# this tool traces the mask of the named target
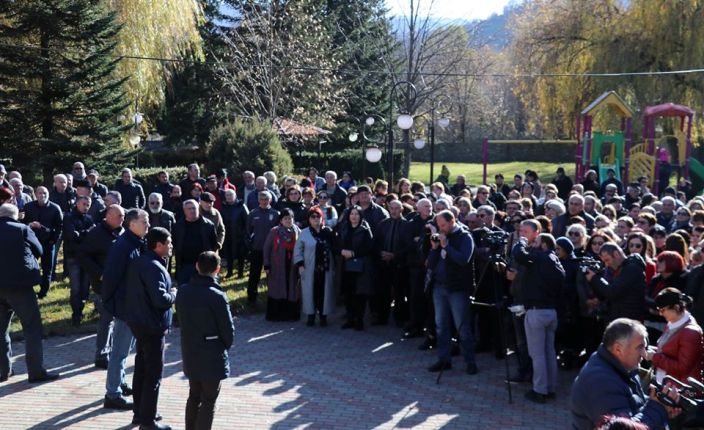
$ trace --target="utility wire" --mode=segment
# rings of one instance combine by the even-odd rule
[[[419,71],[413,74],[422,76],[445,77],[497,78],[566,78],[589,77],[600,78],[650,76],[660,76],[704,73],[704,68],[696,68],[694,69],[687,69],[664,71],[607,72],[595,72],[573,73],[566,72],[546,73],[440,73]],[[353,74],[364,73],[384,75],[393,75],[404,76],[407,72],[398,72],[368,69],[347,69],[320,67],[262,64],[245,64],[223,61],[216,62],[212,61],[199,61],[191,59],[181,59],[134,55],[96,54],[115,59],[127,59],[143,61],[152,61],[188,64],[208,64],[229,65],[239,67],[281,69],[309,72],[330,72],[342,74]],[[0,43],[0,47],[20,49],[51,51],[55,49],[29,45]]]

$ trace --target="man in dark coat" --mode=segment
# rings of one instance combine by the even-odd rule
[[[376,229],[381,222],[389,217],[388,211],[372,201],[372,195],[369,186],[364,185],[357,188],[358,203],[362,210],[363,219],[367,222],[371,229],[373,235],[376,235]],[[343,218],[345,221],[348,217],[344,216]]]
[[[127,295],[127,273],[130,263],[136,259],[142,253],[144,246],[144,238],[149,228],[148,214],[144,210],[134,209],[127,211],[124,224],[128,229],[115,241],[110,249],[103,272],[103,280],[101,290],[102,301],[106,310],[114,316],[112,339],[112,347],[109,357],[104,407],[108,409],[132,410],[132,402],[124,397],[132,394],[132,389],[125,381],[125,363],[134,342],[133,335],[127,323],[128,314]]]
[[[13,314],[17,313],[22,325],[26,346],[25,358],[27,365],[29,382],[38,382],[54,380],[59,376],[50,374],[44,369],[43,360],[42,333],[42,323],[36,296],[32,287],[40,282],[39,266],[37,260],[42,254],[42,246],[31,228],[18,222],[18,208],[12,204],[6,203],[0,206],[0,271],[3,275],[0,281],[0,335],[0,382],[5,382],[12,374],[9,329]]]
[[[425,281],[426,269],[425,264],[430,248],[430,227],[437,228],[433,225],[434,217],[432,210],[432,202],[426,198],[422,198],[416,204],[416,211],[408,215],[409,223],[406,232],[408,244],[407,262],[408,260],[410,290],[409,303],[409,313],[410,321],[407,327],[404,336],[408,338],[419,337],[423,335],[423,330],[426,329],[428,338],[426,342],[427,346],[434,345],[435,341],[434,324],[434,312],[432,304],[432,299],[427,296],[425,289]]]
[[[645,263],[640,254],[634,253],[627,256],[618,244],[606,243],[600,249],[600,258],[606,267],[612,270],[613,275],[609,278],[604,275],[598,275],[590,270],[586,272],[586,277],[594,291],[599,295],[606,298],[608,309],[607,320],[612,321],[618,318],[630,318],[636,320],[642,320],[646,311],[645,294],[646,283],[645,276]]]
[[[158,182],[156,186],[154,191],[162,196],[162,201],[165,208],[173,213],[173,209],[171,199],[171,195],[174,185],[170,181],[168,172],[162,170],[157,174]]]
[[[107,186],[99,182],[100,176],[96,169],[90,169],[87,174],[87,179],[91,186],[93,192],[98,195],[102,198],[105,198],[109,191]]]
[[[575,194],[570,196],[568,200],[567,211],[563,214],[555,218],[552,223],[552,233],[554,237],[558,237],[565,236],[567,229],[571,223],[570,220],[575,217],[580,217],[585,220],[587,230],[590,234],[594,226],[594,218],[584,211],[584,197]]]
[[[221,381],[229,376],[229,362],[228,351],[234,342],[234,326],[227,296],[220,288],[217,278],[220,268],[220,259],[215,252],[208,251],[201,254],[196,264],[198,273],[194,275],[188,283],[180,286],[176,303],[181,333],[181,345],[184,375],[189,379],[190,390],[186,408],[186,430],[207,430],[211,428],[214,414],[216,401],[219,394]]]
[[[227,188],[224,192],[225,199],[222,208],[221,213],[225,227],[225,241],[223,247],[223,257],[226,261],[228,271],[226,277],[231,277],[235,270],[234,260],[237,259],[237,268],[238,278],[242,279],[246,254],[247,222],[249,212],[248,208],[241,199],[237,199],[236,191]]]
[[[60,207],[63,213],[69,212],[75,203],[75,189],[68,186],[67,176],[62,174],[58,174],[54,176],[54,187],[50,190],[49,199]]]
[[[570,177],[566,175],[563,167],[557,167],[556,175],[551,182],[557,187],[558,191],[558,196],[564,201],[566,201],[572,188],[573,183]]]
[[[183,202],[184,218],[176,222],[173,230],[174,252],[176,259],[176,279],[179,284],[187,282],[196,271],[195,266],[197,259],[201,252],[208,251],[216,251],[218,247],[217,237],[215,225],[209,220],[202,216],[200,212],[198,203],[193,199]]]
[[[153,228],[158,227],[162,227],[171,233],[176,223],[175,215],[170,211],[163,208],[163,198],[161,194],[157,192],[154,192],[149,195],[148,202],[148,207],[150,227]]]
[[[200,169],[198,165],[193,163],[188,166],[188,170],[187,177],[182,180],[179,184],[181,188],[182,194],[182,198],[184,201],[191,198],[191,193],[196,183],[200,185],[203,190],[206,186],[206,182],[204,178],[200,177]]]
[[[388,323],[392,299],[394,303],[394,319],[397,325],[401,328],[408,318],[408,308],[406,299],[409,295],[408,290],[408,275],[406,261],[406,255],[408,246],[406,231],[408,222],[402,217],[403,205],[399,200],[394,200],[388,203],[390,217],[380,222],[377,228],[377,233],[374,237],[375,249],[380,259],[379,268],[375,293],[370,302],[373,318],[372,325],[384,325]]]
[[[171,277],[166,267],[166,260],[171,256],[173,248],[170,232],[161,227],[155,227],[146,234],[147,250],[131,263],[127,275],[127,292],[128,324],[136,340],[136,353],[133,380],[133,424],[140,424],[140,429],[170,430],[169,426],[157,423],[157,405],[160,383],[162,378],[165,336],[172,322],[172,307],[176,299],[176,289],[171,287]]]
[[[49,192],[46,187],[38,186],[35,192],[37,200],[27,203],[24,208],[25,215],[22,221],[31,228],[36,235],[42,245],[43,251],[41,258],[41,264],[42,274],[38,296],[40,299],[46,296],[49,289],[55,262],[55,247],[61,237],[63,225],[63,215],[60,207],[49,200]]]
[[[90,230],[95,224],[92,219],[87,213],[90,207],[91,202],[89,197],[82,196],[77,198],[75,207],[65,216],[63,228],[64,248],[64,256],[71,284],[70,297],[70,302],[72,310],[72,325],[79,326],[82,318],[82,314],[85,303],[89,295],[89,279],[88,274],[79,264],[77,258],[78,248],[85,238]]]
[[[345,201],[348,193],[337,183],[337,174],[333,171],[327,171],[325,174],[325,186],[320,191],[326,191],[330,198],[330,202],[335,208],[339,214],[342,214],[345,207]]]
[[[90,198],[91,204],[88,213],[96,224],[102,221],[106,207],[106,206],[101,196],[96,193],[94,193],[90,184],[87,180],[74,180],[74,186],[78,198],[84,196]]]
[[[125,230],[121,227],[125,217],[124,209],[118,205],[114,204],[107,208],[104,220],[89,231],[85,239],[79,246],[77,254],[77,259],[82,268],[88,275],[95,294],[94,299],[94,305],[100,316],[97,329],[96,343],[95,366],[107,370],[110,348],[109,342],[113,316],[105,310],[100,294],[101,290],[103,273],[109,251],[113,243]]]
[[[279,213],[271,207],[272,197],[270,191],[263,191],[258,194],[258,206],[248,214],[247,229],[247,240],[250,251],[250,269],[248,283],[248,300],[250,304],[255,304],[257,296],[257,287],[260,280],[263,263],[263,249],[264,243],[269,232],[274,226],[278,225],[278,217]]]
[[[668,410],[658,401],[648,397],[642,387],[638,371],[639,362],[646,356],[647,331],[640,322],[624,318],[612,321],[604,332],[603,341],[596,352],[592,355],[575,380],[570,394],[572,422],[572,430],[591,430],[597,427],[604,415],[625,416],[654,430],[666,428],[668,420]]]
[[[121,173],[121,179],[116,182],[113,189],[121,194],[122,200],[121,204],[123,208],[128,209],[137,208],[142,209],[145,205],[145,197],[143,189],[140,184],[133,180],[131,169],[127,168],[124,168]]]

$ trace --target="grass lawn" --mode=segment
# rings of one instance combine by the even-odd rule
[[[74,328],[71,324],[71,309],[69,301],[69,281],[67,280],[52,283],[48,295],[43,299],[39,300],[39,304],[45,336],[62,336],[78,334],[94,334],[97,329],[98,314],[95,310],[92,301],[94,294],[91,290],[91,297],[84,308],[82,325]],[[252,312],[252,308],[247,303],[246,293],[248,273],[245,271],[243,279],[238,279],[234,277],[228,278],[221,282],[221,286],[226,292],[230,301],[231,309],[234,316]],[[16,315],[11,322],[11,335],[14,340],[22,339],[21,325]],[[262,273],[262,282],[260,282],[258,300],[259,298],[258,308],[263,310],[266,299],[265,273]],[[61,261],[57,270],[61,271]],[[37,285],[35,291],[40,290]]]
[[[523,173],[528,169],[536,171],[543,183],[549,182],[553,177],[558,166],[562,166],[566,169],[566,174],[574,178],[574,162],[558,163],[534,162],[518,162],[494,163],[489,164],[487,170],[487,180],[492,184],[496,173],[503,173],[507,183],[513,183],[513,176],[517,173]],[[450,184],[453,184],[456,176],[461,174],[465,175],[469,184],[474,185],[481,184],[482,179],[483,167],[482,163],[466,163],[436,162],[434,168],[434,176],[437,177],[440,173],[443,164],[447,166],[450,172]],[[428,185],[430,170],[430,163],[424,162],[412,162],[410,170],[410,180],[415,181],[421,181]]]

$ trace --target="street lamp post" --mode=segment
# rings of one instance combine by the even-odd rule
[[[392,122],[393,124],[393,117],[394,99],[398,88],[403,85],[407,86],[406,97],[406,106],[412,106],[415,102],[417,94],[416,87],[410,81],[399,81],[391,87],[390,95],[389,108],[388,142],[387,163],[387,180],[392,188],[394,184],[394,140]],[[403,130],[409,130],[413,125],[414,120],[407,108],[400,110],[400,114],[396,122],[399,128]]]
[[[448,127],[450,123],[450,119],[446,116],[451,108],[451,103],[442,103],[450,100],[447,96],[442,96],[431,100],[430,113],[431,117],[427,124],[429,142],[430,144],[430,175],[429,184],[433,184],[434,178],[435,148],[435,136],[436,114],[439,113],[440,117],[437,121],[437,125],[444,129]],[[422,149],[425,145],[424,139],[416,139],[414,145],[416,149]]]
[[[378,146],[383,141],[373,138],[369,132],[374,125],[378,122],[386,131],[386,121],[381,115],[374,113],[365,115],[363,123],[361,118],[349,117],[358,124],[358,129],[349,134],[348,140],[353,143],[358,141],[361,134],[362,144],[362,177],[366,179],[366,165],[365,160],[371,163],[375,163],[380,161],[383,155]]]

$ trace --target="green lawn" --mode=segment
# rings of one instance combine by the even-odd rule
[[[507,183],[513,183],[513,176],[517,173],[523,173],[528,169],[536,171],[543,183],[548,182],[552,179],[558,166],[563,166],[569,176],[574,177],[574,163],[559,163],[531,162],[508,162],[504,163],[493,163],[488,165],[487,174],[487,179],[491,184],[496,173],[503,173]],[[450,172],[450,184],[454,183],[455,177],[463,173],[467,178],[467,182],[473,185],[480,184],[482,180],[483,166],[481,163],[459,163],[435,162],[434,175],[436,178],[440,173],[443,164],[447,166]],[[421,181],[428,185],[430,169],[430,163],[424,162],[412,162],[409,176],[412,181]]]
[[[44,332],[45,336],[62,336],[78,334],[94,334],[96,330],[96,324],[98,320],[98,315],[93,306],[92,299],[94,293],[91,290],[91,298],[84,309],[83,316],[83,321],[80,327],[72,327],[71,322],[71,308],[69,302],[69,283],[67,279],[60,282],[53,282],[46,298],[39,300]],[[225,290],[230,300],[233,315],[239,315],[252,312],[252,308],[247,303],[246,297],[247,279],[248,274],[246,271],[243,279],[227,278],[221,283],[221,287]],[[258,308],[262,310],[266,300],[265,273],[262,273],[262,281],[259,288],[259,298]],[[11,325],[11,334],[13,339],[21,339],[21,324],[15,315]],[[58,270],[62,267],[59,263]],[[35,290],[39,290],[38,285]]]

